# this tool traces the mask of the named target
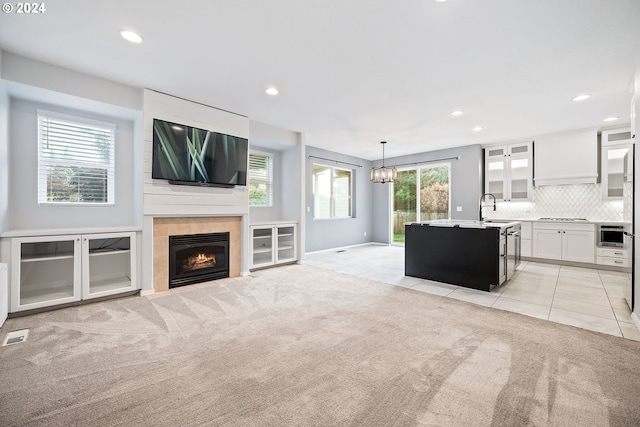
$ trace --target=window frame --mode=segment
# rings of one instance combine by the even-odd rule
[[[337,220],[354,218],[354,178],[355,176],[354,169],[344,168],[329,165],[322,163],[313,162],[312,165],[312,177],[313,209],[313,220]],[[316,197],[315,173],[314,170],[316,166],[324,167],[331,171],[329,206],[329,217],[316,217],[316,206],[317,202]],[[348,199],[349,215],[347,216],[334,216],[335,206],[335,198],[334,185],[336,176],[335,175],[335,170],[345,171],[349,173],[349,194]]]
[[[248,163],[248,174],[249,178],[247,184],[249,192],[251,191],[252,178],[251,173],[251,155],[264,156],[268,158],[269,164],[269,175],[267,184],[268,188],[267,195],[267,204],[263,205],[257,205],[251,204],[251,199],[249,196],[249,207],[254,208],[272,208],[274,203],[274,176],[273,178],[274,170],[274,153],[269,152],[265,151],[255,150],[250,150],[249,154]]]
[[[89,207],[115,207],[115,186],[116,178],[115,168],[116,146],[116,133],[117,127],[115,123],[92,119],[77,115],[42,109],[37,109],[37,204],[43,206],[66,206]],[[68,160],[47,159],[43,152],[43,146],[46,142],[43,138],[44,131],[42,127],[45,119],[69,123],[79,127],[83,126],[97,128],[110,134],[109,147],[109,162],[91,164],[76,158]],[[54,166],[68,166],[72,164],[79,164],[86,168],[105,169],[107,175],[106,179],[107,187],[106,195],[108,199],[104,202],[91,202],[81,201],[75,202],[67,200],[63,201],[48,201],[49,193],[47,175],[47,167]]]

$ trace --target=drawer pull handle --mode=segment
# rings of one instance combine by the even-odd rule
[[[615,260],[614,262],[620,264],[622,264],[624,262],[622,261]]]
[[[614,252],[615,255],[623,255],[623,253],[621,252]]]

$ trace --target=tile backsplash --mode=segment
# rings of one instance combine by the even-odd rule
[[[584,218],[595,221],[623,221],[623,200],[603,201],[601,197],[601,189],[600,184],[580,184],[578,185],[549,186],[533,187],[533,202],[498,202],[496,212],[486,206],[483,210],[484,215],[489,218],[526,218],[537,219],[543,217],[551,217]],[[491,201],[488,197],[486,202]]]

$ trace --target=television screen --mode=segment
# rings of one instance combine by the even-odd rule
[[[202,183],[227,186],[240,185],[246,185],[248,149],[248,139],[155,119],[153,125],[153,153],[152,178],[159,179],[165,179],[179,183]]]

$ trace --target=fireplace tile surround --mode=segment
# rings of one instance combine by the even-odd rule
[[[169,236],[178,235],[208,233],[229,232],[229,277],[237,277],[241,275],[242,248],[241,237],[241,226],[242,222],[240,216],[230,216],[226,217],[157,217],[153,219],[153,288],[155,292],[169,290]]]

